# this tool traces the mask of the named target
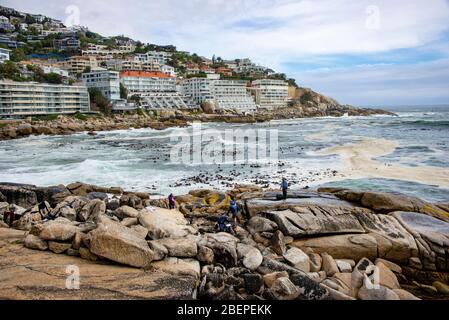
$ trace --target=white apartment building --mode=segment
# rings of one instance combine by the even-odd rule
[[[0,30],[4,30],[12,32],[16,31],[15,30],[15,26],[8,22],[4,23],[6,22],[1,22],[0,25]]]
[[[5,49],[4,48],[0,48],[0,63],[2,63],[6,61],[10,60],[10,54],[11,50]]]
[[[44,15],[38,14],[31,14],[31,17],[38,22],[41,23],[45,20],[46,17]]]
[[[187,109],[189,108],[184,102],[183,98],[176,89],[176,78],[170,76],[164,73],[160,72],[130,71],[124,71],[120,73],[120,80],[123,85],[128,91],[128,96],[137,95],[141,96],[141,101],[142,107],[148,110],[173,109]]]
[[[36,23],[28,25],[28,28],[31,29],[35,29],[37,32],[42,33],[44,29],[44,26],[43,25],[38,23]]]
[[[153,72],[157,72],[162,71],[162,67],[161,66],[158,62],[154,61],[149,61],[141,63],[141,70],[144,71]],[[167,73],[165,73],[173,77],[177,75],[176,74],[174,75]],[[174,74],[174,70],[173,68],[173,72]]]
[[[64,70],[57,67],[55,67],[51,65],[44,65],[40,67],[42,68],[42,69],[45,74],[54,73],[59,75],[64,78],[68,78],[69,76],[69,74],[67,70]]]
[[[135,94],[140,95],[157,92],[176,92],[176,78],[171,77],[161,72],[132,71],[122,71],[120,74],[120,80],[122,84],[126,87],[128,91],[128,95],[131,96]]]
[[[105,62],[108,69],[112,69],[118,71],[127,71],[127,70],[156,72],[157,71],[161,71],[161,65],[154,61],[142,62],[134,60],[111,59],[106,61]]]
[[[111,59],[106,61],[105,61],[107,68],[110,69],[117,71],[132,70],[141,70],[141,63],[137,62],[133,60],[112,59]]]
[[[211,87],[211,91],[214,98],[215,106],[219,109],[231,109],[243,111],[250,111],[248,112],[256,111],[257,107],[255,103],[253,98],[248,94],[247,89],[246,81],[220,80],[214,80]]]
[[[263,79],[252,82],[251,90],[255,98],[256,104],[263,108],[270,109],[287,106],[288,100],[289,99],[288,92],[288,83],[282,80]]]
[[[131,53],[135,50],[135,46],[131,44],[119,46],[117,49],[110,49],[105,45],[103,45],[89,44],[87,50],[82,50],[82,55],[103,56],[112,56],[120,54],[126,54]]]
[[[231,69],[232,70],[236,70],[238,65],[237,66],[237,62],[234,60],[228,60],[224,61],[224,62],[227,68]]]
[[[188,103],[191,101],[198,105],[206,101],[214,103],[214,104],[217,109],[231,109],[245,111],[253,111],[257,109],[257,107],[252,97],[247,93],[246,82],[244,81],[221,80],[208,78],[192,78],[184,81],[182,91]]]
[[[183,83],[182,88],[182,92],[188,102],[192,101],[194,104],[199,105],[206,101],[213,101],[214,97],[211,90],[211,85],[214,80],[207,78],[192,78],[186,79]]]
[[[8,18],[4,16],[0,16],[0,23],[9,23],[9,19]]]
[[[82,73],[82,80],[84,84],[87,88],[98,88],[109,101],[120,100],[120,85],[119,72],[114,71],[110,71],[106,69],[100,68],[93,68],[90,73]]]
[[[175,68],[171,66],[167,65],[162,65],[160,68],[160,70],[164,73],[173,77],[177,77],[176,76]]]
[[[2,80],[0,83],[0,118],[7,118],[25,116],[52,114],[72,114],[78,112],[88,112],[90,109],[90,104],[88,91],[85,86],[72,86],[30,82],[16,82],[9,80]]]
[[[136,54],[135,59],[138,61],[143,62],[154,61],[160,64],[161,65],[165,65],[171,57],[174,54],[170,52],[156,51],[149,51],[149,52],[142,54]]]

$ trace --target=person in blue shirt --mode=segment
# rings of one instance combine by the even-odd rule
[[[283,178],[282,180],[281,187],[283,195],[283,199],[285,200],[287,199],[287,195],[289,186],[288,180],[287,182],[286,178]]]
[[[237,226],[237,222],[238,206],[233,198],[231,198],[230,203],[230,212],[232,216],[233,227],[236,228]]]

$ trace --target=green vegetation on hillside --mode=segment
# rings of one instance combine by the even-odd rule
[[[91,104],[95,104],[100,111],[101,112],[106,114],[110,114],[112,112],[110,104],[108,100],[98,88],[89,88],[88,91],[89,91],[90,99]]]
[[[0,64],[0,79],[10,79],[16,81],[25,81],[23,77],[21,75],[19,67],[13,62],[11,61],[5,61],[4,63]]]
[[[127,99],[128,97],[128,92],[125,86],[124,86],[122,82],[120,82],[120,98],[123,99]]]
[[[309,91],[305,91],[303,95],[301,96],[300,101],[301,104],[306,104],[308,102],[312,102],[313,100],[313,96],[311,92]]]
[[[63,80],[61,76],[55,73],[51,73],[45,74],[41,68],[36,66],[30,65],[26,66],[26,71],[32,74],[32,76],[24,76],[21,70],[18,65],[11,61],[7,61],[0,65],[0,79],[9,79],[20,82],[31,81],[43,83],[58,84],[62,84]]]
[[[58,116],[57,114],[52,114],[50,115],[44,115],[34,116],[32,117],[32,121],[52,121],[57,120]]]

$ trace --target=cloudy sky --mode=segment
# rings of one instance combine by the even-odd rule
[[[248,57],[256,62],[287,74],[296,79],[301,86],[309,87],[337,99],[342,103],[365,106],[440,104],[449,104],[449,0],[212,0],[5,0],[1,0],[1,4],[23,11],[48,15],[69,23],[78,21],[92,30],[107,36],[123,34],[145,42],[176,45],[178,49],[193,52],[209,57],[215,54],[224,58]]]

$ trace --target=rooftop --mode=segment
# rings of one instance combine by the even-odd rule
[[[126,70],[128,71],[123,71],[120,73],[120,77],[128,77],[147,78],[175,78],[163,72],[158,72],[138,71],[134,71]]]

